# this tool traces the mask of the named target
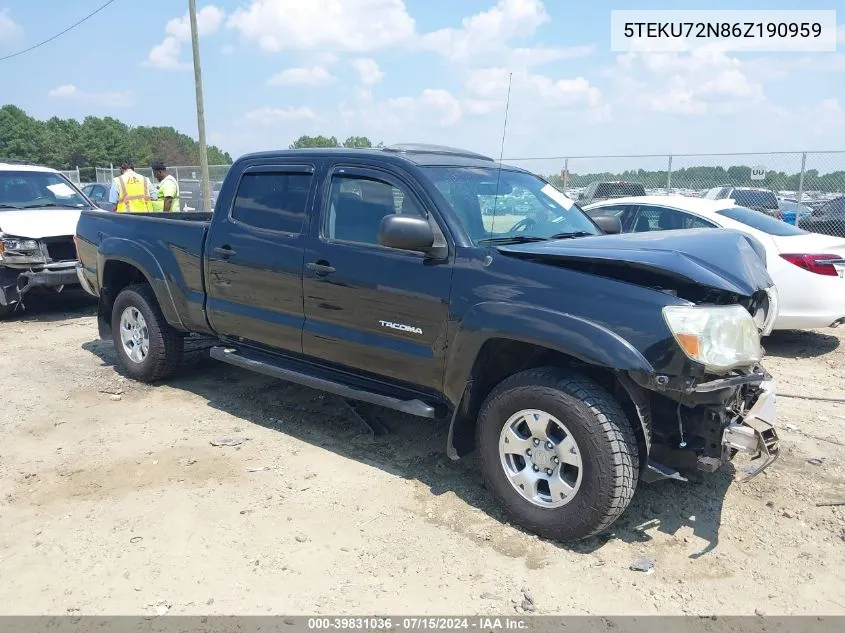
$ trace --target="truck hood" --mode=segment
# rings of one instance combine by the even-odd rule
[[[74,235],[81,211],[76,209],[64,209],[46,208],[46,209],[6,210],[0,210],[0,233],[17,237],[36,239]]]
[[[686,287],[695,286],[733,293],[748,297],[773,285],[760,254],[761,246],[738,231],[715,229],[696,229],[594,236],[572,239],[499,246],[497,250],[506,255],[576,269],[647,286],[671,287],[680,285]]]

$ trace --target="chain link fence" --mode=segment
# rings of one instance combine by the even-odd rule
[[[618,156],[570,156],[530,158],[513,158],[503,161],[543,175],[573,198],[586,205],[601,191],[619,191],[618,195],[677,195],[716,199],[731,198],[745,206],[754,206],[771,215],[810,231],[845,237],[845,151],[839,152],[796,152]],[[610,183],[601,186],[592,183]]]
[[[81,185],[80,171],[78,167],[73,170],[60,170],[60,173],[63,175],[74,184],[77,185]]]
[[[699,197],[766,200],[772,215],[810,231],[845,237],[845,151],[839,152],[783,152],[761,153],[591,156],[565,156],[530,158],[515,157],[503,161],[543,175],[572,197],[586,204],[596,194],[596,187],[590,188],[591,183],[632,183],[642,188],[618,187],[622,195],[679,195]],[[179,182],[183,210],[203,209],[200,166],[169,166],[168,170]],[[209,167],[213,205],[230,165],[213,165]],[[116,166],[96,168],[96,182],[108,183],[120,173]],[[138,168],[137,172],[153,179],[150,168]],[[78,171],[64,173],[78,183]]]
[[[204,209],[202,193],[201,166],[168,166],[168,172],[176,178],[180,186],[181,211],[200,211]],[[223,180],[231,165],[209,165],[209,173],[211,189],[211,207],[215,204]],[[118,166],[110,166],[108,167],[96,167],[95,172],[95,182],[108,184],[121,173]],[[154,177],[151,168],[135,168],[136,172],[151,179],[155,183]]]

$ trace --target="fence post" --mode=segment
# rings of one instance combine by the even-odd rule
[[[565,194],[568,189],[569,173],[568,165],[570,161],[566,157],[564,167],[563,190]]]
[[[671,188],[672,174],[672,164],[673,156],[669,154],[668,158],[667,175],[667,185],[666,183],[667,194]]]
[[[802,152],[801,169],[799,179],[799,185],[797,197],[797,202],[800,204],[802,200],[804,185],[804,180],[806,160],[806,152]],[[797,221],[797,214],[796,216],[796,223]]]
[[[178,167],[174,167],[174,177],[177,181],[177,184],[179,181],[179,174]]]

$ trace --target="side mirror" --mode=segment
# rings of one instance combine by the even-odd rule
[[[380,245],[404,250],[426,252],[433,248],[435,237],[432,228],[427,219],[418,216],[399,214],[392,214],[384,217],[381,221],[378,237],[378,241]]]
[[[620,218],[614,215],[597,215],[592,217],[592,219],[599,228],[606,234],[618,234],[622,232],[622,228]]]

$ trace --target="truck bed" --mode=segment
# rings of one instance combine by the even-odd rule
[[[161,302],[162,312],[169,323],[182,331],[210,332],[204,311],[204,299],[203,249],[211,218],[211,213],[150,213],[120,214],[101,211],[83,211],[77,226],[76,242],[80,260],[80,275],[93,292],[98,295],[103,287],[108,288],[110,279],[121,274],[121,261],[113,261],[101,271],[97,262],[113,257],[119,260],[131,255],[133,263],[142,267],[144,275],[158,296],[168,298]]]

